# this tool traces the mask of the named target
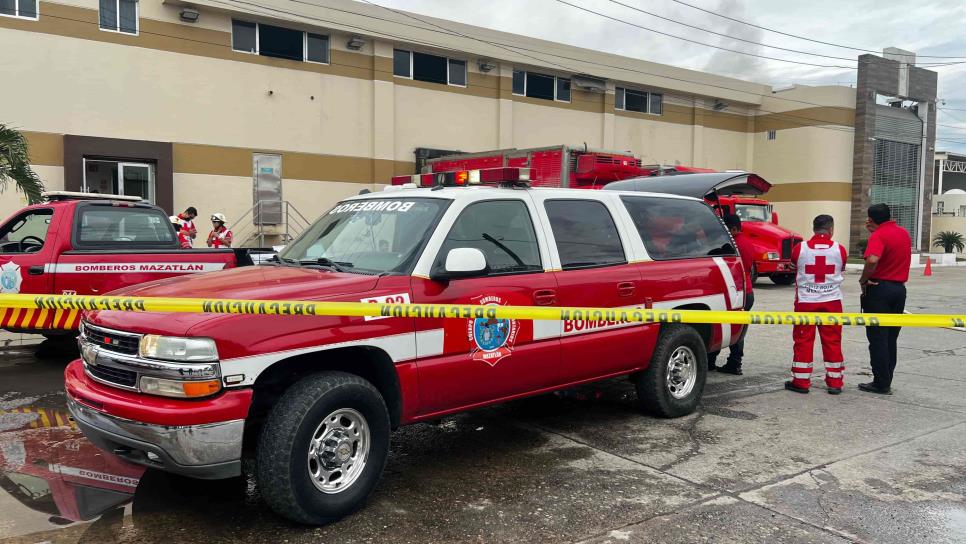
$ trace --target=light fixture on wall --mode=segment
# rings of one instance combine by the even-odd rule
[[[486,73],[492,71],[497,66],[488,60],[484,59],[478,59],[478,67],[481,72]]]
[[[349,40],[346,45],[348,49],[353,50],[359,50],[365,45],[365,41],[362,37],[358,36],[352,36]]]
[[[191,23],[195,23],[199,20],[200,16],[200,12],[197,10],[189,8],[183,8],[180,13],[180,19],[184,22]]]
[[[713,110],[716,111],[723,111],[727,109],[728,108],[728,104],[719,100],[715,99],[713,106]]]

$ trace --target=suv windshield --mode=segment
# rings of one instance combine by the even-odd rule
[[[431,233],[441,214],[449,204],[448,200],[429,198],[400,198],[342,201],[325,214],[296,240],[279,254],[279,261],[284,264],[308,266],[320,266],[342,271],[374,274],[389,273],[408,273],[418,257],[419,251]]]
[[[768,205],[748,204],[738,204],[736,207],[736,215],[743,221],[760,221],[767,222],[771,221],[772,215],[772,206]]]

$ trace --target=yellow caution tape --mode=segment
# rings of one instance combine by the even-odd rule
[[[966,315],[908,314],[817,313],[757,311],[756,312],[614,308],[539,307],[519,306],[434,304],[386,304],[374,303],[178,298],[146,297],[110,297],[59,295],[46,296],[15,294],[0,294],[0,309],[25,309],[85,311],[104,310],[138,312],[313,316],[355,316],[417,318],[467,318],[617,322],[622,323],[693,323],[716,324],[884,326],[919,327],[963,327],[966,323]]]

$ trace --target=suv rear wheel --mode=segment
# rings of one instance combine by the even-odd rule
[[[703,340],[695,329],[682,325],[668,325],[662,332],[655,347],[649,367],[633,377],[639,401],[646,412],[660,417],[673,418],[689,414],[694,411],[702,395],[707,375],[707,351]]]
[[[379,480],[388,456],[390,429],[389,415],[383,398],[372,384],[357,376],[340,372],[324,372],[303,379],[288,389],[270,413],[260,436],[257,451],[257,481],[261,494],[272,509],[282,516],[301,523],[320,525],[335,521],[361,507]]]

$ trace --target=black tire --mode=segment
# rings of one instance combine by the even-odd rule
[[[795,282],[795,275],[791,274],[776,274],[770,276],[771,281],[776,284],[784,286],[791,285]]]
[[[695,329],[684,325],[668,325],[663,329],[655,347],[650,364],[646,370],[635,375],[634,381],[638,399],[645,412],[659,417],[672,418],[688,415],[694,411],[703,393],[707,376],[707,349],[702,338]],[[680,348],[687,348],[691,353],[695,367],[694,383],[689,392],[679,399],[672,394],[667,378],[668,368],[672,357]]]
[[[752,267],[751,273],[750,275],[752,284],[756,283],[757,279],[758,279],[759,275],[758,276],[757,266],[753,264]]]
[[[362,507],[379,480],[387,461],[390,435],[390,421],[384,399],[371,383],[355,375],[339,372],[324,372],[306,377],[289,388],[275,406],[266,420],[258,441],[256,465],[257,484],[266,503],[278,514],[296,522],[313,525],[322,525],[338,520]],[[369,453],[361,473],[343,489],[326,494],[317,487],[309,473],[308,451],[313,435],[324,419],[338,410],[351,409],[362,415],[369,430]]]

